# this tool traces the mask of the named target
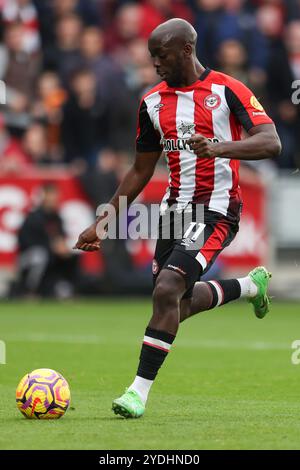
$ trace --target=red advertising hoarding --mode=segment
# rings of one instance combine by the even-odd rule
[[[94,219],[94,213],[78,181],[66,172],[65,171],[36,172],[16,177],[0,177],[0,267],[7,266],[13,268],[15,263],[17,251],[17,244],[16,233],[22,222],[27,211],[38,203],[40,186],[46,182],[55,182],[61,189],[61,201],[60,210],[64,223],[70,247],[73,245],[79,233],[89,225]],[[242,189],[244,204],[240,230],[232,244],[224,250],[221,258],[224,265],[229,268],[247,269],[265,262],[268,240],[266,219],[266,192],[264,186],[258,182],[242,182]],[[135,264],[144,265],[151,261],[155,240],[136,240],[128,242],[128,248],[133,257]],[[160,175],[153,178],[140,196],[139,201],[146,203],[158,203],[164,193],[167,184],[165,175]],[[86,253],[84,257],[83,264],[87,270],[101,269],[98,255],[96,264],[92,253]]]

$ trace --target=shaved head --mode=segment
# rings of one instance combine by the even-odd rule
[[[149,38],[148,45],[149,51],[153,60],[153,64],[159,76],[166,81],[169,86],[173,87],[184,86],[184,84],[195,81],[198,73],[202,67],[196,56],[196,50],[197,34],[191,23],[179,18],[173,18],[161,24],[153,30]]]
[[[178,18],[174,18],[167,21],[161,24],[153,30],[150,36],[149,41],[155,40],[156,41],[160,41],[163,46],[169,43],[174,41],[178,42],[182,44],[190,44],[194,46],[196,45],[197,38],[197,34],[195,30],[192,25],[188,22],[182,19]]]

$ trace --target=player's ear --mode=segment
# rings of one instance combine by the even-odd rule
[[[184,45],[184,54],[189,57],[193,54],[193,46],[190,44],[188,43]]]

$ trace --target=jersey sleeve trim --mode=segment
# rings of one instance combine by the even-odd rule
[[[149,115],[146,104],[144,100],[142,100],[139,110],[138,119],[138,125],[136,143],[136,152],[149,152],[162,151],[162,146],[160,142],[160,135],[155,129]]]
[[[240,93],[227,86],[225,88],[225,95],[227,103],[231,111],[237,118],[246,131],[248,131],[253,127],[263,124],[272,124],[273,122],[269,116],[268,116],[259,102],[253,94],[247,87],[240,83]]]

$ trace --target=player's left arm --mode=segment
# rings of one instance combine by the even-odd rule
[[[191,148],[198,157],[208,158],[209,157],[218,157],[242,160],[258,160],[278,157],[281,151],[281,143],[274,124],[263,124],[252,127],[248,132],[249,137],[240,141],[231,141],[214,143],[200,134],[196,134],[187,141]]]
[[[247,139],[222,142],[213,142],[198,133],[189,139],[188,143],[194,151],[198,157],[218,157],[243,160],[258,160],[277,157],[281,151],[281,143],[274,124],[272,120],[266,113],[263,107],[254,95],[252,91],[239,81],[228,77],[228,81],[225,87],[225,100],[230,112],[234,117],[236,124],[242,126],[248,134]]]

